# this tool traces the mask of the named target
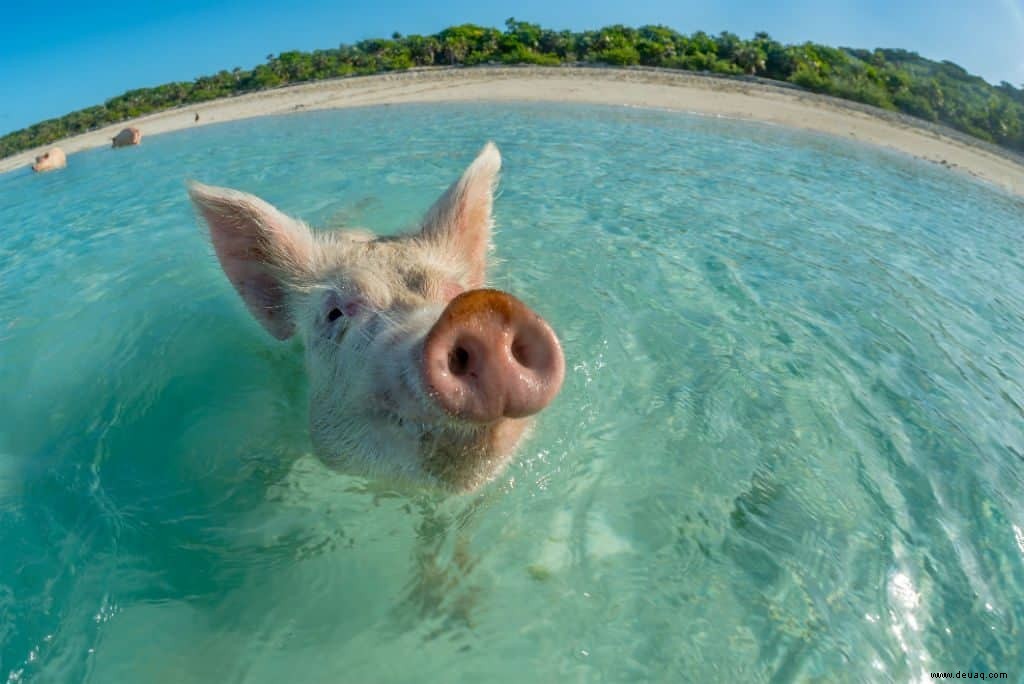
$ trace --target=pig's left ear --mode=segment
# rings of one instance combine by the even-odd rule
[[[446,249],[458,257],[467,268],[465,287],[478,288],[484,284],[486,274],[487,256],[491,242],[493,196],[501,164],[500,153],[495,145],[489,142],[463,174],[430,209],[422,224],[422,235],[429,239],[442,242]]]

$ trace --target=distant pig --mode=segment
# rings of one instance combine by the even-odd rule
[[[493,195],[501,162],[499,150],[490,142],[461,176],[433,205],[415,232],[403,236],[377,238],[364,231],[317,232],[253,195],[193,183],[188,191],[207,228],[222,269],[256,319],[279,341],[298,335],[303,340],[310,387],[310,426],[314,450],[326,463],[346,472],[434,485],[452,491],[473,491],[502,472],[530,426],[530,417],[548,405],[560,390],[564,375],[563,349],[551,327],[522,301],[502,291],[484,287],[491,240]]]
[[[142,133],[137,127],[127,127],[112,138],[112,148],[126,147],[139,144],[142,138]]]
[[[66,156],[60,147],[53,147],[43,154],[36,157],[35,162],[32,166],[33,171],[38,172],[44,172],[64,168],[66,167]]]

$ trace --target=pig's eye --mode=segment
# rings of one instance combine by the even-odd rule
[[[330,291],[321,304],[319,323],[326,328],[325,332],[334,335],[336,328],[348,325],[350,320],[355,320],[363,310],[365,303],[364,299],[359,295],[343,295],[334,291]]]
[[[408,288],[413,291],[418,293],[422,292],[426,289],[427,279],[426,274],[418,270],[409,270],[405,275],[405,282]]]

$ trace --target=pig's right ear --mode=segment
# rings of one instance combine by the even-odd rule
[[[294,323],[287,308],[287,288],[310,274],[314,265],[316,243],[312,233],[305,224],[284,214],[268,203],[252,195],[229,189],[190,183],[188,191],[195,206],[206,222],[211,240],[223,270],[255,318],[277,339],[284,340],[294,335]]]

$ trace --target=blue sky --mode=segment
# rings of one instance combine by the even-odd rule
[[[551,0],[511,0],[507,2],[395,0],[290,3],[261,0],[197,0],[169,3],[118,0],[97,6],[87,2],[14,0],[6,7],[0,31],[0,134],[103,101],[128,89],[193,78],[225,68],[251,68],[271,53],[329,47],[393,33],[432,33],[452,24],[469,22],[500,27],[509,16],[555,28],[584,29],[616,23],[635,25],[662,23],[683,32],[730,30],[746,38],[761,29],[784,42],[814,41],[832,45],[907,48],[932,59],[949,59],[995,83],[1005,79],[1019,87],[1024,81],[1024,0],[915,0],[797,1],[783,4],[744,0],[578,0],[564,3]]]

